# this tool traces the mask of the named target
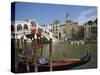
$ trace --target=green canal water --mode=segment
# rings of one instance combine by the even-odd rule
[[[65,43],[53,43],[52,47],[53,47],[52,51],[53,49],[53,57],[52,55],[53,60],[60,60],[74,58],[79,58],[85,55],[86,55],[87,51],[91,54],[91,61],[90,61],[87,63],[83,65],[78,66],[71,69],[85,69],[96,68],[97,66],[97,44],[91,44],[77,45],[72,45]],[[49,45],[48,44],[44,44],[43,51],[43,55],[46,59],[50,58],[47,56],[49,55],[48,51],[49,53]]]

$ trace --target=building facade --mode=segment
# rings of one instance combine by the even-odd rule
[[[71,29],[72,29],[71,25],[71,21],[69,15],[67,13],[66,20],[66,36],[68,39],[71,38]]]
[[[79,30],[78,22],[75,22],[71,21],[70,17],[69,16],[68,14],[66,17],[66,29],[65,27],[66,35],[67,40],[68,39],[72,39],[74,33],[74,35],[76,35],[78,35],[76,34],[80,31]]]
[[[48,31],[51,31],[51,26],[48,24],[44,24],[40,26],[42,27],[42,28]]]
[[[97,23],[92,21],[88,21],[88,22],[84,24],[84,38],[86,39],[90,39],[97,40]]]
[[[54,35],[55,38],[59,39],[59,38],[60,29],[59,31],[60,21],[56,20],[55,20],[51,26],[51,30]]]
[[[66,37],[65,27],[66,25],[65,24],[61,24],[59,27],[59,36],[60,40],[64,41]]]

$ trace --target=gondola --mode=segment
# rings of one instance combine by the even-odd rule
[[[52,67],[53,71],[65,70],[70,69],[76,66],[77,66],[87,63],[89,60],[90,62],[91,56],[88,54],[79,59],[66,59],[59,61],[52,61]],[[50,64],[48,63],[44,64],[45,65],[38,64],[38,71],[49,71],[50,69]],[[33,65],[32,65],[33,67],[35,66]]]
[[[67,59],[56,61],[52,61],[52,67],[53,71],[67,70],[80,65],[87,63],[89,60],[90,62],[91,56],[90,54],[87,54],[79,59]],[[50,71],[50,63],[45,63],[47,64],[38,64],[38,72],[49,71]],[[20,72],[24,73],[22,72],[27,72],[27,70],[25,64],[26,63],[20,63],[19,66],[19,71],[18,72],[22,73]],[[30,72],[34,72],[34,64],[31,63],[29,66],[30,70]]]

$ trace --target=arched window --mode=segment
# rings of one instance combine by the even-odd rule
[[[24,29],[28,30],[28,25],[26,24],[24,24]]]
[[[22,29],[22,28],[21,24],[18,24],[17,27],[17,31],[23,30]]]

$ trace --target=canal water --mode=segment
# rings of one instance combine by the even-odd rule
[[[97,44],[90,44],[78,45],[74,44],[76,45],[72,45],[65,43],[53,43],[52,47],[53,47],[52,51],[53,50],[52,56],[53,54],[52,58],[53,56],[53,60],[60,60],[74,58],[80,58],[84,56],[85,54],[86,56],[87,50],[91,55],[91,61],[90,61],[87,63],[83,65],[78,66],[71,69],[85,69],[96,68],[97,66]],[[48,54],[49,56],[49,44],[44,44],[43,51],[43,55],[47,60],[49,58]]]

